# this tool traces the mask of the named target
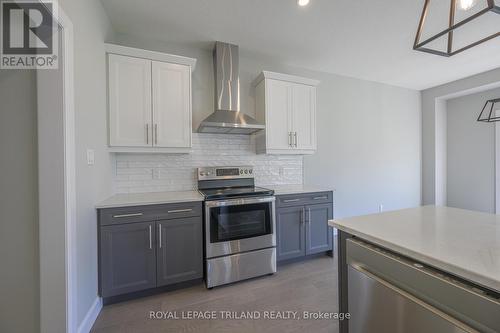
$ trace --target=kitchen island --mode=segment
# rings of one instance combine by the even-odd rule
[[[339,302],[341,312],[349,312],[352,319],[340,323],[340,332],[478,332],[500,332],[500,216],[447,207],[425,206],[416,208],[330,221],[330,226],[338,229]]]

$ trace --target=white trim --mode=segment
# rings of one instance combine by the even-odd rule
[[[496,122],[495,125],[495,144],[494,142],[495,148],[495,213],[500,215],[500,122]],[[500,116],[500,111],[496,111],[495,116]]]
[[[78,333],[89,333],[98,316],[103,306],[102,299],[103,298],[97,297],[90,308],[82,321],[78,327],[77,332]]]
[[[174,154],[188,154],[192,152],[192,148],[171,148],[149,147],[108,147],[108,153],[128,153],[149,154],[153,154],[158,153],[163,154],[167,153]]]
[[[271,79],[289,82],[292,82],[305,85],[316,86],[320,84],[320,81],[318,80],[292,75],[267,71],[262,71],[259,75],[253,82],[252,84],[255,88],[262,80],[267,79]]]
[[[267,149],[256,149],[256,153],[259,154],[266,154],[271,155],[275,154],[282,155],[310,155],[314,154],[317,150],[297,149],[269,149],[265,148]]]
[[[446,100],[441,99],[437,99],[435,106],[435,129],[436,127],[435,136],[435,205],[440,206],[447,206],[447,104]]]
[[[74,50],[73,39],[74,37],[73,24],[63,11],[59,8],[59,17],[60,23],[63,28],[64,38],[63,42],[64,82],[64,122],[65,158],[66,208],[66,279],[67,291],[66,295],[67,315],[67,332],[74,332],[77,325],[77,315],[76,311],[77,307],[76,274],[76,238],[75,234],[76,222],[76,159],[75,152],[76,148],[75,135],[74,86]]]
[[[66,332],[76,332],[77,325],[76,304],[76,276],[75,263],[76,259],[75,246],[75,234],[74,232],[76,220],[76,180],[75,157],[75,125],[74,102],[74,33],[73,24],[62,8],[58,6],[57,20],[62,34],[63,43],[59,46],[62,54],[63,62],[63,132],[64,156],[64,210],[65,216],[64,220],[65,238],[65,285],[60,288],[64,288],[66,315],[65,322]],[[46,315],[42,309],[46,306],[41,298],[40,303],[40,321],[48,323],[54,320]],[[39,154],[39,160],[46,158]],[[44,265],[42,259],[39,265]],[[43,243],[38,246],[43,247]]]
[[[172,63],[189,66],[194,70],[196,65],[197,59],[181,56],[152,51],[135,48],[114,44],[109,43],[105,43],[105,49],[107,53],[122,55],[133,57],[159,61],[164,62]]]

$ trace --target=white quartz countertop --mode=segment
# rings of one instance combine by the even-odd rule
[[[263,186],[263,187],[274,190],[276,196],[277,195],[297,194],[306,193],[310,193],[330,191],[334,191],[333,189],[324,187],[305,185],[280,185],[272,186],[274,185],[270,185],[268,186]]]
[[[204,200],[203,196],[197,191],[173,191],[171,192],[162,192],[140,193],[120,194],[116,194],[96,205],[96,209],[110,208],[145,205],[161,204],[185,202],[202,201]]]
[[[496,291],[500,293],[500,215],[494,215],[447,207],[424,206],[422,207],[329,221],[329,225],[378,245],[402,254],[406,256]]]

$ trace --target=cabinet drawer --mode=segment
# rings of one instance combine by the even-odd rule
[[[184,203],[179,203],[156,205],[140,206],[122,207],[118,208],[100,209],[98,212],[100,226],[141,222],[170,219],[193,217],[201,216],[202,210],[202,202],[186,202]]]
[[[174,219],[182,218],[197,217],[202,215],[202,202],[190,202],[186,203],[178,203],[165,205],[160,209],[156,210],[155,213],[157,220]]]
[[[276,202],[278,207],[283,207],[305,205],[327,203],[331,203],[333,200],[333,194],[330,190],[325,192],[303,193],[299,194],[287,195],[281,195],[277,196]]]
[[[154,217],[148,207],[144,206],[133,206],[131,207],[123,207],[106,209],[102,209],[98,210],[99,222],[101,226],[117,224],[133,223],[140,222],[144,222],[153,221]]]

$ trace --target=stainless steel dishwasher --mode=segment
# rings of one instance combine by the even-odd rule
[[[495,332],[500,332],[500,295],[473,285],[443,272],[411,260],[354,238],[347,241],[348,289],[348,308],[351,318],[349,322],[349,333],[422,333]]]

